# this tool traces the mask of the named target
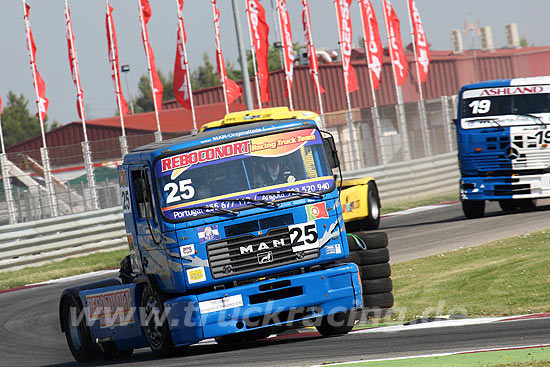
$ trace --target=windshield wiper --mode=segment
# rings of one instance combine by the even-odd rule
[[[473,119],[468,121],[478,121],[476,122],[483,121],[488,121],[492,122],[497,125],[498,128],[502,130],[504,130],[503,126],[501,125],[500,124],[496,118],[476,118],[478,119]]]
[[[523,113],[515,112],[514,114],[516,115],[529,117],[535,119],[539,121],[541,125],[547,125],[542,119],[541,117],[528,113]]]
[[[220,199],[215,201],[220,202],[238,202],[245,201],[251,203],[252,205],[259,206],[270,206],[277,207],[280,205],[279,204],[272,201],[265,200],[259,199],[245,198],[241,198],[239,199]]]
[[[308,197],[317,197],[322,199],[325,196],[322,194],[314,193],[301,191],[299,190],[280,190],[282,191],[261,193],[261,195],[267,195],[284,194],[286,193],[291,194],[295,194],[301,197],[307,198]]]
[[[237,211],[231,210],[229,209],[212,207],[208,206],[204,205],[206,206],[195,206],[188,208],[185,209],[189,210],[196,209],[200,209],[216,211],[234,215],[238,215],[240,213]]]

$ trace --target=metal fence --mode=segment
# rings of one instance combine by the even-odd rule
[[[82,145],[78,144],[48,148],[49,164],[52,174],[53,194],[46,188],[44,176],[44,156],[40,150],[11,153],[0,155],[0,162],[2,166],[2,179],[0,191],[0,225],[34,221],[52,217],[120,206],[120,199],[117,166],[122,160],[121,139],[110,139],[98,141],[90,141],[89,146],[94,178],[91,185],[87,177]],[[344,175],[370,168],[377,167],[449,153],[456,150],[455,135],[452,119],[456,114],[456,96],[399,105],[360,109],[347,112],[325,114],[324,118],[326,129],[334,135],[338,146]],[[129,150],[156,140],[154,134],[127,136],[127,142]],[[189,133],[183,132],[178,134],[162,133],[165,139]]]

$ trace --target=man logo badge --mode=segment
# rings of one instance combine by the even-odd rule
[[[257,255],[257,259],[259,264],[265,264],[273,262],[273,255],[271,251],[269,251],[267,252],[258,253]]]

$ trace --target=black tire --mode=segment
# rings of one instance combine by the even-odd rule
[[[270,327],[259,329],[250,331],[227,335],[215,338],[217,343],[223,345],[243,343],[250,342],[267,338],[273,333],[274,329]]]
[[[86,318],[83,314],[83,308],[81,304],[71,297],[66,297],[63,303],[62,314],[62,320],[66,338],[71,353],[77,362],[91,362],[96,360],[99,355],[99,351],[97,347],[93,342],[87,325],[86,324]]]
[[[462,208],[465,216],[469,219],[474,219],[483,217],[485,212],[485,200],[462,200]]]
[[[368,198],[367,202],[368,210],[368,215],[364,221],[364,228],[368,230],[373,230],[378,229],[380,222],[380,210],[381,206],[377,188],[374,182],[368,182]]]
[[[392,292],[393,288],[393,284],[391,278],[387,277],[389,278],[371,279],[362,280],[362,285],[363,295],[372,294],[384,293],[388,293]]]
[[[388,245],[388,237],[386,232],[358,232],[347,235],[349,250],[352,251],[360,251],[364,250],[363,246],[366,246],[366,249],[371,249],[386,248]],[[356,236],[361,242],[363,243],[357,241]]]
[[[369,280],[374,279],[387,278],[391,276],[391,271],[390,264],[386,263],[378,264],[366,265],[359,267],[360,275],[362,280]]]
[[[141,320],[144,333],[149,343],[150,348],[158,357],[169,357],[176,354],[176,349],[173,342],[169,327],[168,322],[164,316],[164,304],[162,299],[157,293],[153,291],[149,285],[145,285],[142,296],[141,307]]]
[[[317,330],[322,336],[327,337],[337,335],[343,335],[349,333],[353,328],[355,320],[355,310],[351,310],[353,311],[341,312],[321,317],[320,319],[315,322],[315,326]]]
[[[506,199],[504,200],[499,200],[498,202],[500,207],[502,211],[508,212],[517,211],[519,208],[519,202],[518,200],[510,199]]]
[[[389,261],[389,250],[386,248],[381,248],[379,249],[368,249],[364,251],[358,251],[350,252],[347,260],[356,264],[359,266],[366,265],[385,263]]]
[[[363,299],[364,307],[373,308],[391,308],[394,303],[394,298],[392,293],[380,293],[376,294],[369,294],[363,295]]]
[[[537,199],[519,199],[518,202],[519,205],[518,205],[520,209],[524,210],[531,209],[535,208],[537,204]]]

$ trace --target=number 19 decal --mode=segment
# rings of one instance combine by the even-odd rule
[[[293,252],[298,252],[317,248],[319,247],[318,238],[315,221],[311,221],[309,222],[296,224],[288,227],[289,228],[290,240]]]

